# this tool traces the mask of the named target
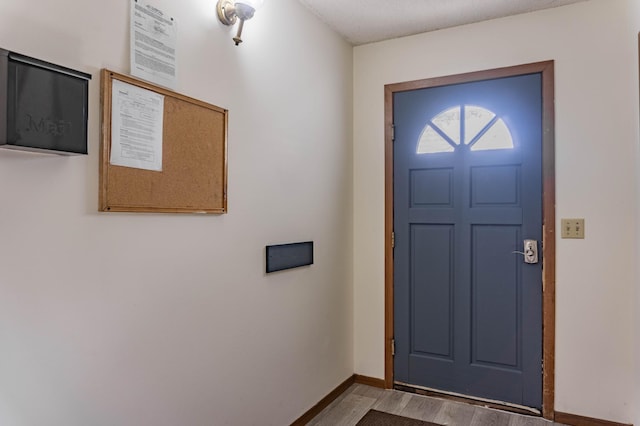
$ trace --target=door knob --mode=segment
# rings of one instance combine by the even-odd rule
[[[534,264],[538,263],[538,252],[537,241],[528,239],[524,241],[524,246],[522,252],[518,251],[514,251],[513,253],[523,254],[525,263]]]

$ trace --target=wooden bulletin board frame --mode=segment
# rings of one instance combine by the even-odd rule
[[[211,213],[220,214],[227,212],[227,132],[228,114],[227,110],[168,90],[129,76],[103,69],[101,73],[101,97],[102,117],[101,130],[99,210],[107,212]],[[110,163],[112,133],[112,89],[113,79],[164,95],[163,137],[163,149],[162,172],[113,165]]]

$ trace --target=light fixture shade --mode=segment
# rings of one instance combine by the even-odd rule
[[[247,20],[253,17],[254,12],[263,5],[264,0],[217,0],[217,12],[219,20],[226,25],[234,25],[238,19],[243,20]]]
[[[236,0],[236,5],[239,4],[243,4],[251,7],[255,10],[259,9],[264,4],[264,0]]]
[[[236,2],[234,8],[237,18],[243,21],[251,19],[254,15],[255,9],[253,6],[240,2]]]

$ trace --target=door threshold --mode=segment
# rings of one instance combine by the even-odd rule
[[[394,381],[394,389],[406,392],[452,400],[478,406],[501,410],[523,415],[542,416],[542,412],[534,408],[512,403],[472,396],[446,391]]]

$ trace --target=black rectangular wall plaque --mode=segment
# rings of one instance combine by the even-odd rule
[[[0,146],[6,148],[62,154],[87,154],[88,86],[91,75],[9,51],[0,48]]]
[[[266,246],[266,272],[268,273],[313,264],[313,241],[305,242]]]

